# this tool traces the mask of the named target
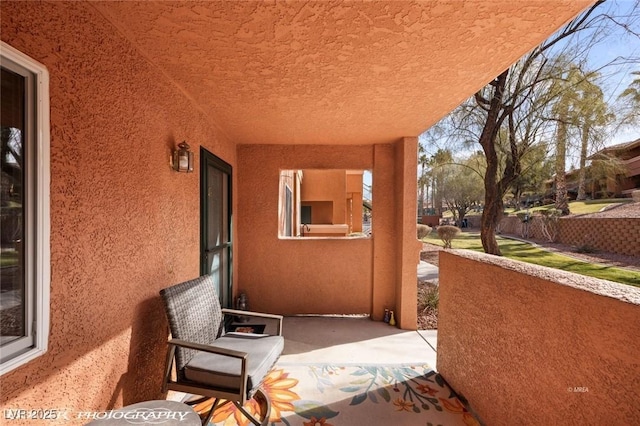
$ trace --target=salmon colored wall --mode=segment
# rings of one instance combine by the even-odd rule
[[[396,179],[395,145],[349,146],[324,146],[240,145],[238,149],[238,163],[237,170],[239,201],[237,218],[238,274],[238,289],[247,293],[251,309],[287,314],[312,313],[371,313],[374,319],[381,320],[384,307],[395,308],[396,302],[397,261],[396,250],[400,247],[396,217],[399,206],[395,205]],[[373,169],[373,190],[374,214],[372,238],[340,239],[278,239],[277,214],[279,169],[333,169]],[[413,287],[415,287],[415,259],[413,274]],[[415,328],[409,319],[404,325]]]
[[[346,177],[346,191],[350,193],[354,192],[361,193],[363,186],[363,176],[362,172],[356,173],[347,172]]]
[[[200,143],[234,166],[235,148],[179,89],[143,56],[87,3],[0,2],[2,40],[47,66],[50,76],[51,124],[51,323],[48,353],[1,377],[0,409],[66,409],[71,411],[103,409],[159,397],[168,329],[158,294],[161,288],[199,275],[199,147]],[[169,155],[176,142],[187,140],[196,156],[196,166],[193,174],[179,174],[169,169]]]
[[[347,203],[347,223],[350,223],[352,227],[351,232],[362,232],[363,228],[363,172],[355,173],[351,173],[347,172],[347,196],[351,203],[351,207]]]
[[[393,144],[374,145],[374,161],[372,177],[372,201],[375,205],[372,214],[372,233],[375,243],[373,247],[373,291],[374,295],[372,311],[372,318],[379,321],[383,319],[384,309],[396,310],[396,288],[395,284],[397,267],[395,256],[397,235],[395,235],[396,193],[394,174],[396,153]],[[380,224],[385,224],[387,229],[380,229]]]
[[[311,224],[339,224],[343,222],[334,222],[334,205],[332,201],[304,201],[301,202],[301,206],[307,206],[311,207],[312,214],[311,215]],[[304,182],[302,186],[304,188]]]
[[[640,288],[577,275],[478,253],[457,251],[441,253],[437,361],[437,369],[452,387],[466,398],[483,421],[490,425],[623,425],[640,424],[640,367],[637,342],[640,335]]]
[[[396,207],[397,211],[395,236],[397,269],[396,274],[396,308],[398,315],[400,327],[406,329],[417,329],[417,284],[416,273],[419,260],[419,253],[422,248],[422,243],[417,240],[417,154],[418,143],[417,138],[404,138],[395,144],[395,165],[396,175],[395,179]]]
[[[330,218],[326,222],[326,214],[321,214],[319,218],[314,217],[315,211],[312,206],[312,219],[313,223],[321,223],[342,224],[346,223],[345,217],[346,207],[346,177],[345,170],[311,170],[307,169],[303,171],[303,178],[301,188],[301,196],[302,204],[314,206],[311,202],[316,201],[323,202],[330,201],[333,209]]]
[[[373,241],[369,239],[319,238],[279,239],[278,234],[277,214],[279,170],[284,169],[324,169],[371,168],[373,160],[373,146],[298,146],[240,145],[238,149],[237,177],[238,185],[237,244],[238,290],[247,293],[250,309],[286,314],[311,313],[370,313],[372,294],[371,284],[372,278],[371,266]]]

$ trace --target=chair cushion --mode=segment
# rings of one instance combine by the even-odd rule
[[[253,335],[244,333],[225,335],[215,340],[213,346],[247,353],[247,371],[248,375],[247,388],[247,397],[251,396],[253,389],[258,387],[278,359],[284,347],[284,338],[280,336]],[[188,380],[216,387],[239,391],[240,387],[241,360],[236,358],[204,352],[198,352],[185,367],[184,372]]]

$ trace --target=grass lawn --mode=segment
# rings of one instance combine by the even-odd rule
[[[598,265],[582,261],[563,255],[546,251],[527,243],[498,237],[496,237],[502,253],[505,257],[530,263],[603,279],[640,287],[640,272],[631,271],[613,267]],[[468,249],[483,252],[479,233],[461,233],[452,243],[453,249]],[[442,246],[442,242],[434,232],[422,241]]]
[[[573,214],[581,214],[594,213],[598,212],[604,208],[608,206],[616,204],[621,204],[619,203],[606,202],[600,203],[595,203],[593,202],[587,203],[583,201],[576,201],[569,203],[570,212]]]

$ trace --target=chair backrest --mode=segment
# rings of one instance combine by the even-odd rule
[[[174,338],[202,344],[211,344],[222,334],[223,318],[221,307],[212,277],[207,275],[161,290],[160,294],[164,303],[172,337]],[[195,355],[197,351],[178,347],[176,351],[176,368],[180,375],[183,368]]]

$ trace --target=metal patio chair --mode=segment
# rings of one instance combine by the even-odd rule
[[[204,276],[164,289],[160,293],[164,303],[171,333],[169,341],[163,391],[172,390],[215,399],[211,409],[202,424],[207,425],[217,408],[231,402],[255,425],[266,425],[269,419],[271,403],[268,397],[260,388],[264,379],[280,356],[284,346],[282,334],[282,316],[221,308],[212,277]],[[224,315],[277,319],[279,335],[271,336],[260,334],[224,333]],[[265,401],[265,412],[262,421],[252,416],[243,406],[252,398]]]

